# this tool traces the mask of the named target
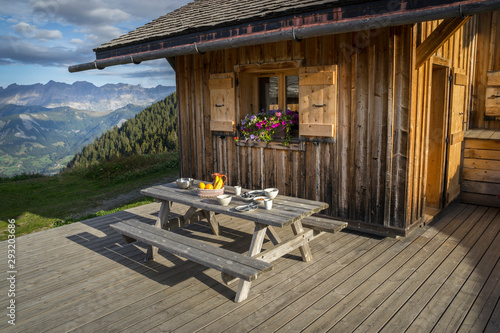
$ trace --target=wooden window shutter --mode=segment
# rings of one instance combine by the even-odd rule
[[[335,128],[337,113],[337,65],[333,66],[304,67],[299,69],[299,134],[303,136],[309,136],[332,137],[335,135]]]
[[[211,112],[210,131],[220,131],[231,132],[235,131],[236,112],[235,107],[235,73],[224,73],[220,74],[211,74],[209,81]]]
[[[500,117],[500,71],[490,71],[487,75],[487,83],[485,101],[485,115],[487,116]]]

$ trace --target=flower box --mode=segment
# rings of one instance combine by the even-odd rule
[[[292,111],[288,110],[283,112],[280,110],[271,110],[267,112],[263,111],[257,114],[247,114],[240,124],[241,136],[241,140],[245,141],[266,142],[273,140],[284,140],[284,144],[288,144],[292,136],[292,128],[297,127],[299,116],[297,111]]]

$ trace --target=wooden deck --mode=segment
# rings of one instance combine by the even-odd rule
[[[121,331],[236,332],[293,332],[297,331],[316,332],[432,332],[500,332],[500,216],[499,209],[455,203],[437,217],[439,221],[415,231],[410,237],[399,239],[383,238],[347,231],[322,236],[312,242],[313,262],[301,262],[299,252],[276,261],[274,271],[253,283],[249,298],[241,303],[233,303],[235,290],[220,283],[219,272],[160,251],[156,262],[142,263],[145,247],[140,244],[126,244],[109,227],[110,223],[134,217],[152,224],[159,208],[159,204],[152,204],[121,212],[17,238],[16,327],[7,324],[6,310],[8,285],[5,278],[0,281],[2,312],[0,327],[1,332],[117,332]],[[212,236],[209,226],[202,221],[179,231],[201,240],[212,239],[222,247],[243,252],[248,248],[252,228],[251,223],[220,215],[221,237]],[[4,258],[0,267],[7,276],[7,262]],[[1,253],[7,253],[7,244],[3,241],[0,246]],[[183,212],[184,207],[174,205],[173,211]]]

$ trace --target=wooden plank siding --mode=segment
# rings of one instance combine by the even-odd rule
[[[416,47],[439,25],[437,21],[418,24],[305,39],[300,42],[290,41],[251,46],[177,57],[179,81],[178,91],[182,105],[179,112],[182,146],[182,176],[211,180],[211,172],[221,172],[227,174],[229,183],[255,189],[270,186],[279,188],[284,194],[325,201],[331,204],[326,215],[350,221],[350,226],[376,232],[405,235],[409,229],[419,224],[425,215],[426,156],[428,149],[428,110],[430,94],[429,61],[414,71]],[[236,133],[209,132],[208,127],[210,110],[207,83],[210,74],[231,72],[235,66],[266,64],[281,61],[301,61],[300,67],[337,65],[338,102],[333,141],[301,142],[294,148],[278,147],[266,148],[235,145]],[[451,63],[451,68],[461,69],[465,73],[460,82],[470,79],[470,46],[474,42],[470,34],[477,19],[473,17],[437,50],[435,56]],[[240,79],[236,91],[236,118],[239,123],[242,103],[249,103],[248,98],[243,99],[241,91],[248,80]],[[198,119],[189,112],[204,113],[204,130],[184,127],[195,125],[192,119]],[[194,71],[203,71],[201,79]],[[190,160],[191,156],[199,161]]]
[[[495,140],[491,138],[500,131],[493,131],[473,130],[467,132],[465,140],[462,189],[461,198],[463,202],[485,205],[495,207],[500,207],[500,138]]]
[[[408,145],[407,188],[406,194],[407,202],[405,215],[410,227],[418,225],[420,220],[425,215],[428,174],[436,171],[428,168],[429,148],[434,144],[435,134],[429,132],[432,119],[430,114],[432,85],[432,70],[434,65],[449,68],[450,74],[459,76],[461,86],[465,83],[465,89],[464,103],[461,110],[453,110],[458,114],[462,113],[462,122],[467,122],[470,109],[470,88],[473,82],[475,54],[475,34],[478,17],[473,16],[457,31],[421,66],[414,69],[411,79],[411,97],[409,117]],[[412,68],[416,62],[416,48],[424,42],[444,20],[416,23],[412,32]],[[454,152],[456,156],[452,156],[454,161],[460,163],[460,152]],[[454,133],[448,133],[450,143]]]

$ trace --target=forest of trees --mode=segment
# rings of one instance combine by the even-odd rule
[[[97,163],[104,160],[109,160],[114,157],[135,155],[138,154],[154,154],[178,150],[177,123],[177,119],[176,108],[177,104],[175,92],[164,99],[153,104],[136,115],[135,117],[128,120],[120,127],[115,126],[113,129],[109,130],[91,144],[84,147],[80,153],[76,154],[72,160],[67,165],[68,168],[77,167],[86,167]]]

